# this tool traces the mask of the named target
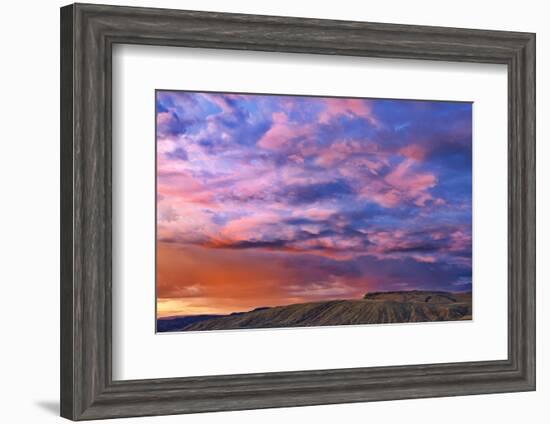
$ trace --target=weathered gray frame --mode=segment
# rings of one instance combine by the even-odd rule
[[[535,34],[528,33],[492,31],[279,17],[75,4],[61,8],[61,416],[75,420],[278,407],[535,390]],[[114,43],[252,50],[507,64],[509,80],[509,157],[508,172],[509,202],[509,266],[509,356],[507,360],[419,365],[123,381],[113,381],[111,377],[111,237],[112,233],[111,196],[111,52]]]

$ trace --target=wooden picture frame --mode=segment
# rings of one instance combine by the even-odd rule
[[[535,390],[535,35],[530,33],[493,31],[219,13],[79,4],[61,8],[61,416],[76,420],[281,407]],[[304,53],[505,64],[508,70],[508,360],[229,375],[142,380],[112,381],[111,337],[112,303],[111,297],[112,175],[111,146],[112,48],[116,43]]]

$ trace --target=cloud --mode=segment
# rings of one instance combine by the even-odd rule
[[[214,304],[221,310],[320,298],[333,295],[360,296],[366,289],[390,289],[426,287],[452,289],[457,280],[471,278],[471,105],[459,103],[230,94],[158,91],[157,97],[157,235],[160,245],[158,259],[160,297],[168,311],[184,304],[173,299],[184,298],[188,309],[205,311]],[[200,294],[189,296],[199,286]]]
[[[289,204],[305,204],[310,205],[328,198],[332,199],[339,198],[347,195],[351,195],[354,192],[346,180],[336,180],[329,182],[315,183],[307,185],[290,185],[281,190],[280,196],[284,198]]]
[[[420,161],[424,159],[427,153],[425,148],[416,144],[409,144],[399,149],[399,153],[409,159]]]
[[[276,112],[272,114],[273,123],[271,127],[262,137],[258,142],[257,145],[265,149],[272,150],[278,150],[289,149],[292,143],[301,139],[306,139],[313,135],[313,129],[311,125],[302,125],[295,123],[289,122],[287,115],[281,112]]]
[[[413,258],[415,260],[422,263],[435,263],[437,260],[438,259],[434,256],[426,255],[414,255]]]
[[[186,151],[182,147],[178,147],[171,152],[167,152],[166,155],[168,158],[176,160],[186,161],[188,160],[188,156]]]
[[[372,124],[377,124],[377,120],[372,113],[371,101],[363,99],[351,99],[331,98],[325,100],[325,109],[320,113],[318,118],[320,123],[325,124],[329,123],[334,119],[342,116],[364,118]]]

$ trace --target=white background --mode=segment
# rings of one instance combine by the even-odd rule
[[[443,62],[335,57],[273,53],[131,46],[117,46],[113,58],[113,229],[113,379],[131,379],[372,366],[507,359],[507,74],[505,65],[461,64]],[[155,315],[155,186],[154,89],[168,87],[174,89],[333,95],[420,99],[473,101],[473,259],[474,321],[312,328],[274,329],[154,335],[152,319]],[[491,162],[491,173],[485,165]]]
[[[1,420],[8,422],[61,422],[57,415],[59,386],[58,382],[59,236],[59,168],[58,153],[59,117],[58,108],[59,88],[58,21],[60,1],[28,1],[4,5],[2,32],[2,92],[1,112],[3,150],[0,169],[3,199],[0,224],[2,240],[2,345],[0,365],[0,384],[2,399]],[[465,0],[460,2],[416,1],[359,2],[352,0],[317,2],[289,0],[258,2],[241,0],[137,1],[126,0],[124,4],[295,16],[527,31],[537,32],[537,63],[538,213],[538,290],[538,391],[533,393],[492,395],[284,409],[137,419],[119,422],[256,423],[299,422],[303,421],[330,422],[345,420],[352,422],[425,422],[428,415],[453,423],[476,422],[486,420],[501,423],[546,422],[549,416],[550,374],[547,362],[548,327],[550,316],[542,307],[549,299],[544,283],[548,280],[549,266],[545,251],[550,235],[548,227],[541,222],[550,205],[550,193],[546,187],[550,176],[541,164],[550,163],[550,149],[543,143],[547,130],[542,118],[546,116],[550,94],[545,78],[548,73],[548,40],[550,36],[544,2],[526,0],[520,3],[503,1],[484,2]]]

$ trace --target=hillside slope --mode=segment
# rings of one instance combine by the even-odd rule
[[[471,293],[464,293],[460,294],[444,292],[413,291],[415,292],[384,292],[367,294],[364,299],[356,300],[340,300],[295,304],[261,309],[229,316],[215,318],[191,324],[179,329],[183,331],[219,330],[236,329],[340,325],[393,323],[459,320],[470,320],[472,315],[471,298]]]
[[[190,316],[186,316],[166,317],[157,319],[157,332],[163,332],[178,331],[182,328],[191,324],[202,321],[206,320],[220,317],[224,317],[226,315],[194,315]]]

